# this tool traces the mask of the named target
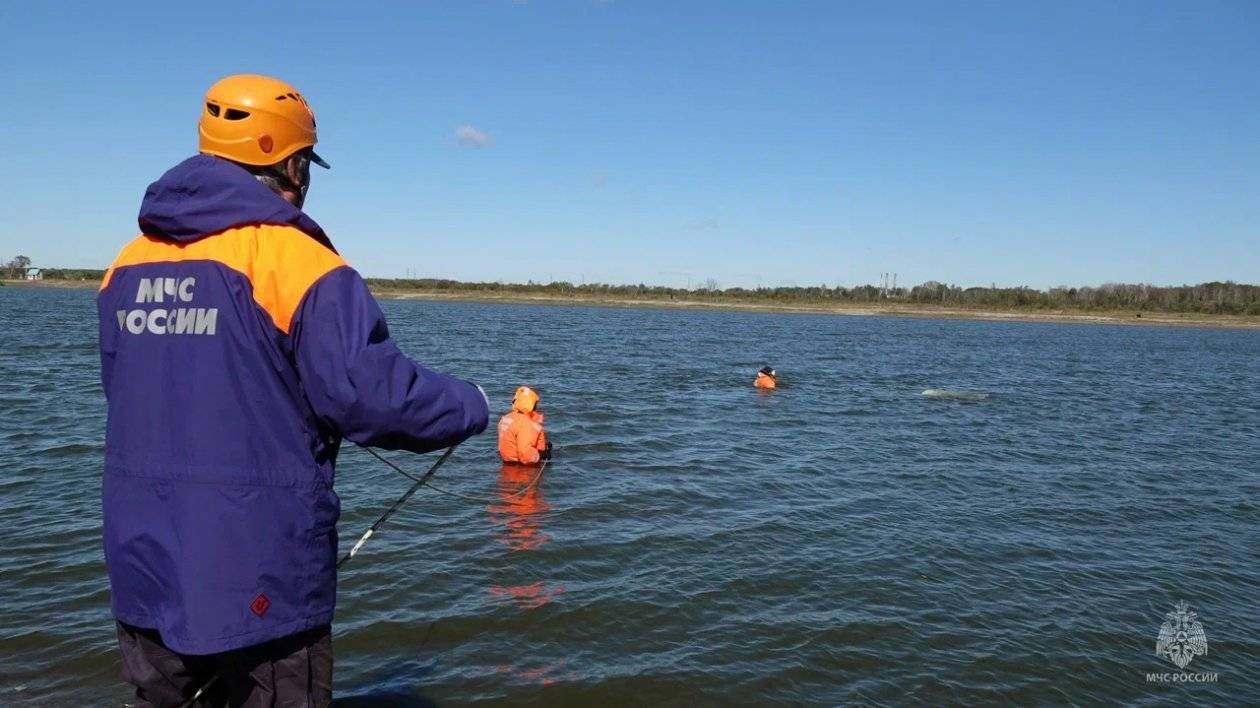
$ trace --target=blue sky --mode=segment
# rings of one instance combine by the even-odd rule
[[[682,284],[713,278],[723,285],[872,283],[886,270],[906,285],[932,279],[963,284],[1049,285],[1136,282],[1260,281],[1260,9],[1256,2],[765,2],[505,0],[407,3],[5,3],[0,6],[0,95],[5,96],[0,141],[0,258],[24,253],[43,266],[103,267],[134,232],[138,202],[148,181],[194,151],[200,97],[214,80],[237,71],[271,74],[295,84],[313,104],[320,122],[320,152],[335,168],[316,173],[307,209],[364,275]]]

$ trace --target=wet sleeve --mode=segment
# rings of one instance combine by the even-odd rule
[[[294,316],[290,332],[296,364],[306,396],[323,425],[343,437],[363,445],[422,452],[444,448],[484,431],[488,422],[488,409],[483,395],[472,383],[434,372],[404,356],[390,336],[383,314],[358,273],[347,266],[330,271],[311,286]]]

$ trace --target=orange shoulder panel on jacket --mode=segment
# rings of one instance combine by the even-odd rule
[[[277,328],[288,335],[293,316],[309,288],[327,272],[347,264],[340,256],[297,229],[289,226],[253,225],[234,228],[188,243],[173,242],[142,235],[123,248],[105,275],[100,288],[105,290],[117,268],[151,263],[197,261],[213,261],[244,275],[251,284],[253,299],[269,316]]]
[[[772,389],[776,388],[776,380],[762,373],[758,373],[756,380],[754,382],[754,386],[758,388],[768,389]]]

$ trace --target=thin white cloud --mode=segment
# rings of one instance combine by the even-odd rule
[[[484,147],[490,144],[491,140],[490,136],[470,125],[462,125],[455,130],[455,137],[460,144],[471,147],[478,148]]]

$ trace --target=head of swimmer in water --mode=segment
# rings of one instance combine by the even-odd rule
[[[758,373],[766,376],[772,379],[776,378],[776,373],[774,369],[769,366],[765,366],[760,369]]]
[[[512,410],[519,413],[528,414],[537,411],[537,407],[540,400],[539,395],[531,388],[527,386],[521,386],[516,390],[512,403]]]

